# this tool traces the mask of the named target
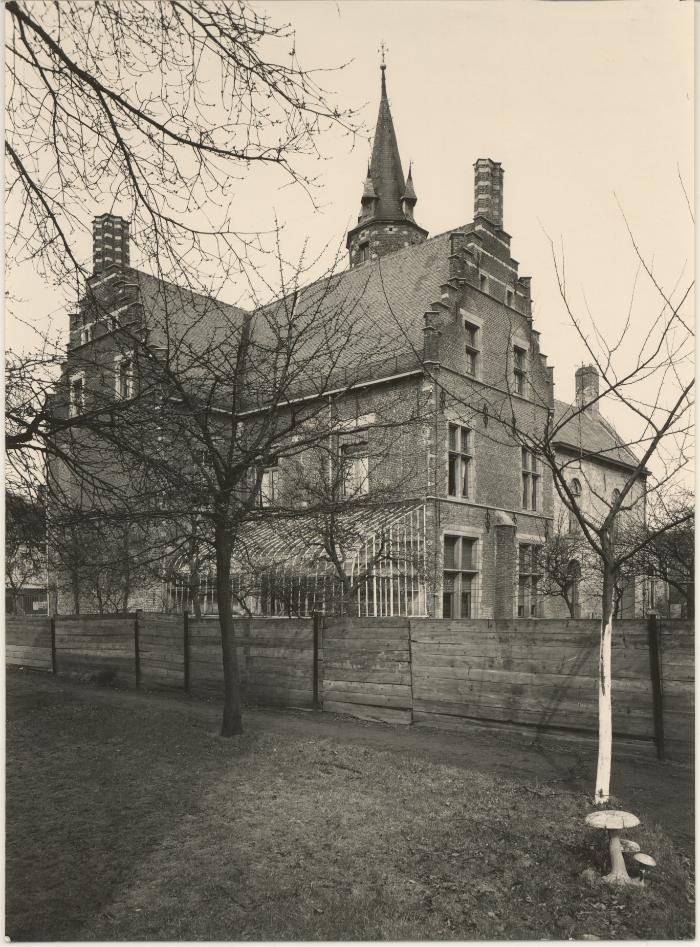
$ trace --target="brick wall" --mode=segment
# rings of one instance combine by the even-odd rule
[[[421,243],[426,239],[427,233],[410,220],[386,222],[369,220],[362,224],[360,229],[355,229],[350,232],[348,242],[350,266],[364,265],[359,260],[361,246],[367,245],[369,253],[369,260],[374,261],[378,258],[395,251],[414,244]]]

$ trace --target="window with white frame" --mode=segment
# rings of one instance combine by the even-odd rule
[[[81,326],[79,329],[79,339],[78,344],[81,345],[85,344],[91,341],[93,337],[93,324],[91,323]]]
[[[129,399],[133,397],[135,389],[134,384],[134,364],[132,355],[127,354],[119,356],[115,359],[115,386],[116,396],[121,399]]]
[[[472,446],[472,433],[468,428],[455,424],[448,424],[448,495],[453,497],[468,498],[471,492],[472,464],[473,455]]]
[[[478,325],[465,320],[464,326],[466,334],[467,342],[465,349],[466,356],[465,369],[466,374],[474,377],[478,377],[479,368],[480,346],[480,329]]]
[[[259,495],[259,507],[273,507],[279,498],[279,469],[277,465],[263,468],[260,484]]]
[[[369,493],[369,448],[367,431],[340,435],[339,442],[340,482],[341,495],[345,497],[354,497]]]
[[[70,376],[69,385],[69,413],[72,418],[83,413],[85,409],[85,382],[84,375],[82,372]]]
[[[478,576],[477,556],[478,552],[478,539],[456,535],[445,535],[443,547],[443,618],[476,618]]]
[[[541,507],[541,491],[540,487],[541,477],[541,472],[539,462],[537,458],[531,451],[526,448],[522,448],[522,509],[536,511]]]
[[[520,543],[519,548],[518,601],[517,610],[518,617],[525,618],[538,617],[540,613],[540,587],[542,576],[542,545],[530,543]]]
[[[513,381],[515,393],[522,396],[526,395],[526,379],[527,375],[526,366],[526,353],[525,349],[516,345],[513,348]]]

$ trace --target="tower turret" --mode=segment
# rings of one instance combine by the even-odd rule
[[[404,178],[386,87],[386,63],[381,63],[381,90],[379,110],[371,156],[361,200],[361,208],[357,225],[349,231],[347,239],[351,267],[410,245],[424,241],[429,233],[414,222],[414,209],[417,199],[410,168],[408,179]]]

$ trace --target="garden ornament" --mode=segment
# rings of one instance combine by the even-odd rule
[[[594,828],[607,830],[609,839],[611,866],[611,872],[604,876],[603,880],[609,883],[624,884],[641,884],[638,880],[630,878],[624,861],[622,841],[620,837],[621,830],[637,827],[640,823],[639,819],[633,814],[619,810],[599,810],[588,815],[585,820],[588,825]]]

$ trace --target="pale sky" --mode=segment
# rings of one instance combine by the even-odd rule
[[[504,229],[512,235],[512,254],[520,263],[520,275],[532,275],[535,327],[542,333],[541,345],[555,369],[556,397],[572,400],[574,370],[587,356],[568,323],[556,286],[547,233],[566,251],[568,289],[576,308],[585,316],[584,297],[597,325],[609,336],[624,324],[638,264],[619,209],[623,207],[638,244],[666,289],[690,282],[693,270],[693,226],[679,177],[693,200],[693,3],[686,0],[496,0],[284,2],[257,5],[296,28],[298,58],[305,67],[331,67],[351,58],[346,69],[323,79],[341,105],[360,107],[370,133],[374,130],[379,98],[379,44],[387,43],[387,85],[404,171],[411,160],[418,199],[416,221],[435,235],[473,219],[473,161],[482,156],[501,161],[505,169]],[[330,132],[319,144],[327,159],[312,169],[320,175],[322,211],[314,211],[306,197],[268,174],[240,184],[236,212],[243,228],[266,229],[276,214],[286,226],[284,241],[293,254],[309,236],[312,247],[340,243],[356,219],[370,145],[362,140],[350,151],[348,140]],[[67,325],[66,310],[56,290],[38,285],[28,266],[8,280],[26,312],[41,322],[47,314]],[[641,327],[657,307],[657,300],[638,289],[635,305]],[[243,301],[243,288],[231,286],[226,298]],[[7,345],[16,341],[16,325],[8,323]]]

